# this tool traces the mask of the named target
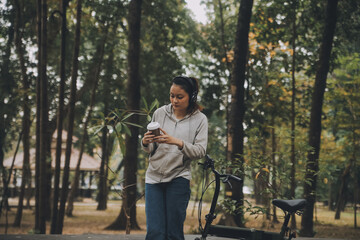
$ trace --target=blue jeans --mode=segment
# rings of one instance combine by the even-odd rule
[[[184,236],[183,227],[186,216],[186,211],[190,197],[190,181],[184,178],[180,177],[172,180],[171,182],[154,184],[146,184],[145,188],[146,214],[147,231],[146,240],[183,240]]]

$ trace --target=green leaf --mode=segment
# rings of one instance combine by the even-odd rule
[[[122,118],[120,117],[121,113],[120,114],[119,109],[114,109],[112,112],[112,114],[116,115],[113,117],[117,116],[116,117],[120,119]]]
[[[144,127],[142,126],[141,125],[129,122],[122,122],[125,124],[133,126],[140,128]]]
[[[149,110],[151,112],[154,108],[158,108],[159,103],[157,99],[155,99],[152,103]]]
[[[123,124],[119,123],[115,126],[115,131],[120,133],[122,130],[122,125]]]
[[[116,131],[116,135],[120,149],[122,154],[125,155],[125,140],[122,136],[121,133]]]
[[[108,117],[104,118],[106,119],[106,121],[110,122],[114,120],[115,120],[116,116],[111,116],[113,117]]]
[[[95,129],[94,135],[96,135],[106,126],[100,125],[102,126],[96,126],[92,129]]]
[[[104,112],[102,112],[97,113],[99,114],[101,119],[104,119],[105,117],[103,113]]]
[[[126,150],[125,145],[125,140],[121,137],[119,138],[121,139],[120,141],[118,137],[118,139],[120,148],[122,155],[125,155]]]
[[[128,128],[129,127],[124,124],[123,125],[123,126],[123,127],[126,134],[130,136],[132,135],[130,129]]]
[[[148,105],[146,99],[143,97],[142,96],[142,100],[145,106],[145,109],[148,110]]]
[[[134,113],[130,113],[128,114],[122,119],[120,120],[123,121],[127,119],[133,115],[134,115]]]

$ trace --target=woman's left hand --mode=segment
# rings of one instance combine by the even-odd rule
[[[162,134],[159,136],[154,137],[154,142],[160,143],[164,143],[172,145],[177,145],[179,149],[182,149],[184,144],[182,140],[174,137],[168,134],[161,128],[160,129],[163,134]]]

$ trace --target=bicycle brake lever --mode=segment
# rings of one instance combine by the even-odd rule
[[[223,183],[227,183],[229,181],[229,177],[227,176],[225,177],[223,177],[222,180]]]
[[[227,176],[221,181],[224,183],[228,183],[231,189],[232,189],[232,186],[229,180],[229,176]]]
[[[207,162],[203,162],[205,163],[198,162],[198,165],[202,166],[203,170],[205,170],[209,167],[208,166]]]

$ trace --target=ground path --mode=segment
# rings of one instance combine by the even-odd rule
[[[129,235],[121,234],[94,234],[72,235],[51,235],[31,234],[27,235],[23,234],[14,234],[6,235],[0,234],[0,240],[49,240],[105,240],[144,240],[146,235],[140,234],[133,234]],[[293,240],[346,240],[344,239],[339,239],[317,238],[302,238],[300,237]],[[208,240],[231,240],[228,238],[213,237],[209,236],[211,237],[207,237]],[[194,240],[198,235],[186,235],[184,240]]]

